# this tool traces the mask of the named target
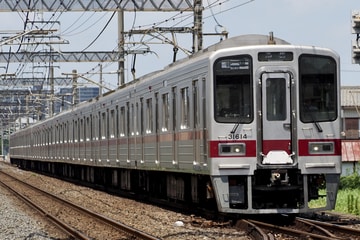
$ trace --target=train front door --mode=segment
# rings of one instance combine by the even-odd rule
[[[266,72],[262,74],[261,81],[261,124],[261,133],[262,141],[261,148],[262,164],[290,164],[293,162],[291,158],[292,149],[291,134],[292,123],[291,120],[291,75],[287,72],[282,72],[266,73]]]

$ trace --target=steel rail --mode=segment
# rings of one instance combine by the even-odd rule
[[[238,221],[237,220],[236,227],[239,229],[244,230],[244,229],[246,230],[248,235],[249,235],[255,240],[270,240],[274,239],[269,236],[260,228],[255,224],[248,220],[242,219]]]
[[[298,230],[271,224],[258,221],[254,220],[249,220],[249,222],[253,223],[258,226],[272,230],[275,230],[284,234],[291,235],[289,236],[294,236],[302,238],[306,237],[307,238],[315,239],[328,240],[343,239],[341,240],[345,239],[340,237],[327,236],[316,234],[311,233],[304,231]]]
[[[156,237],[139,230],[127,225],[114,220],[109,218],[105,216],[94,212],[82,207],[75,204],[71,202],[61,198],[55,195],[38,188],[27,183],[8,174],[1,171],[0,172],[14,179],[24,185],[50,197],[75,209],[83,212],[94,218],[95,218],[113,227],[122,231],[123,232],[136,237],[140,239],[147,240],[158,240],[160,239]],[[79,238],[82,239],[89,239],[87,238]],[[48,216],[47,212],[45,215]],[[54,216],[48,215],[52,217]],[[71,231],[72,227],[70,227]],[[31,201],[30,198],[29,201]]]
[[[2,181],[0,181],[0,184],[9,191],[11,192],[17,197],[29,206],[39,212],[50,221],[52,222],[62,230],[70,236],[76,239],[83,240],[91,240],[90,238],[73,228],[69,225],[52,215],[44,211],[41,206],[38,205],[22,194],[18,192],[12,188]]]
[[[330,237],[336,238],[337,236],[332,233],[318,224],[316,223],[314,223],[308,220],[309,219],[296,218],[296,222],[297,221],[308,226],[311,226],[312,229],[315,229],[322,232],[326,235]]]
[[[332,223],[329,223],[317,221],[315,220],[305,219],[306,221],[311,222],[322,227],[333,230],[337,232],[341,232],[347,234],[355,236],[360,236],[360,229],[357,229],[344,226]]]

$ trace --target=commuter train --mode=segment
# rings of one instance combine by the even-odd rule
[[[15,132],[10,138],[10,154],[11,162],[23,168],[76,180],[171,203],[183,203],[193,206],[206,207],[228,214],[297,214],[334,208],[338,189],[341,170],[341,141],[339,56],[332,50],[311,46],[292,45],[282,39],[263,35],[245,35],[227,39],[171,64],[163,69],[125,84],[112,92],[77,105],[69,110]],[[321,197],[326,200],[319,206],[311,202]]]

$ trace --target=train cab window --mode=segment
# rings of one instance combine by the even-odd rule
[[[253,121],[253,108],[252,77],[252,60],[250,56],[246,55],[234,56],[218,59],[214,65],[214,97],[215,119],[217,122],[228,123],[249,123]]]
[[[330,57],[305,54],[305,55],[300,56],[299,62],[300,94],[299,98],[300,104],[300,118],[302,122],[307,123],[313,122],[332,121],[336,119],[338,114],[336,105],[337,99],[337,74],[336,63],[334,59]]]
[[[266,114],[267,120],[272,121],[281,121],[286,120],[287,116],[286,109],[286,80],[283,78],[270,78],[266,80],[266,98],[267,110]]]

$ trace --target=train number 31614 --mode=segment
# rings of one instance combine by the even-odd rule
[[[229,134],[228,135],[228,139],[236,139],[234,140],[239,139],[247,139],[247,134],[239,134],[231,133]]]

